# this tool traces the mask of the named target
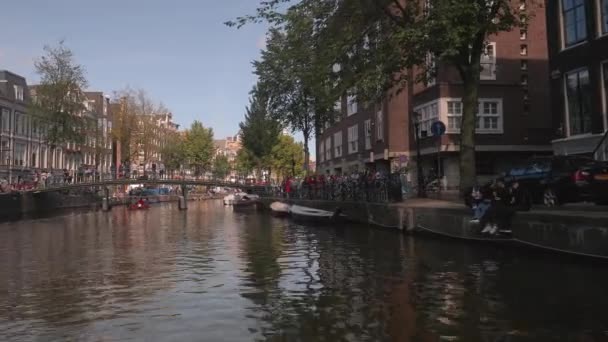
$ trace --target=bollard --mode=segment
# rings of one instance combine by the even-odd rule
[[[187,210],[187,202],[184,196],[179,196],[178,201],[178,206],[179,210]]]
[[[109,203],[108,198],[103,198],[102,201],[102,211],[106,212],[110,210],[111,209]]]

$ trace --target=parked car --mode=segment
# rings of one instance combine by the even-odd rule
[[[508,187],[516,180],[529,196],[531,202],[551,207],[573,202],[588,201],[600,204],[608,203],[608,164],[584,157],[576,156],[549,156],[545,157],[534,157],[523,164],[512,168],[496,180],[503,181]],[[468,205],[472,202],[468,193],[464,201]],[[481,187],[490,187],[492,183],[488,183]]]

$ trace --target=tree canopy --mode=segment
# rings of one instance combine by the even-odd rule
[[[265,93],[254,87],[249,105],[246,109],[245,120],[239,124],[241,132],[241,140],[243,148],[248,151],[248,155],[258,169],[258,171],[265,166],[269,166],[267,162],[272,152],[272,148],[277,144],[281,130],[281,126],[279,122],[271,116],[268,110],[268,98]]]
[[[298,57],[288,53],[297,49],[301,40],[290,40],[285,37],[305,37],[311,51],[303,54],[315,66],[314,71],[320,79],[310,83],[306,73],[290,72],[289,68],[266,68],[277,71],[288,70],[274,80],[283,86],[295,84],[299,86],[310,84],[321,92],[311,92],[307,94],[320,94],[330,86],[335,89],[329,93],[335,95],[353,89],[359,99],[372,102],[380,100],[414,82],[424,82],[435,77],[438,65],[450,66],[457,70],[462,82],[463,92],[463,109],[460,138],[460,162],[461,190],[471,186],[475,181],[475,129],[482,56],[490,36],[527,24],[539,2],[530,0],[524,8],[512,0],[436,0],[414,1],[379,0],[262,0],[255,14],[241,17],[226,24],[240,27],[249,22],[265,21],[271,24],[268,51],[262,55],[261,65],[300,66]],[[266,70],[256,65],[256,73],[263,75]],[[325,97],[321,96],[321,103],[326,103]],[[340,65],[331,72],[331,66]],[[282,62],[286,57],[291,63]],[[309,25],[301,24],[308,19]]]
[[[218,155],[214,158],[213,167],[213,174],[214,178],[222,180],[225,179],[230,172],[231,170],[231,166],[229,161],[227,157],[223,155]]]
[[[213,131],[211,128],[207,128],[199,121],[195,120],[185,134],[185,142],[184,149],[187,161],[191,167],[193,167],[197,177],[210,170],[215,152],[215,148],[213,142]]]
[[[86,135],[87,125],[80,114],[84,112],[86,99],[84,91],[88,84],[84,67],[76,62],[72,51],[61,40],[57,46],[44,46],[45,54],[37,59],[34,64],[37,73],[40,77],[40,84],[33,89],[33,100],[30,110],[33,114],[41,117],[46,127],[46,140],[52,146],[70,142],[75,143],[83,143]]]
[[[281,135],[279,139],[279,143],[273,147],[271,159],[271,165],[276,174],[279,179],[291,176],[301,176],[305,173],[304,160],[304,151],[303,144],[295,141],[293,137],[286,135]]]

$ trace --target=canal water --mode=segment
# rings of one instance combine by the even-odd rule
[[[130,212],[118,207],[109,213],[95,212],[70,214],[49,218],[0,224],[0,341],[466,341],[608,341],[608,266],[526,251],[403,236],[395,232],[354,226],[328,227],[300,225],[262,213],[236,212],[217,201],[191,202],[188,212],[179,212],[173,204],[159,205],[148,211]]]

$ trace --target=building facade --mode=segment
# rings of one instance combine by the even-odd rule
[[[567,155],[572,154],[591,155],[598,148],[608,127],[608,0],[548,0],[546,5],[547,27],[547,38],[549,46],[551,103],[551,107],[554,117],[554,130],[556,134],[553,144],[554,153]],[[595,156],[606,161],[607,153],[604,143],[604,148],[598,149]]]
[[[342,120],[323,131],[317,138],[317,169],[322,172],[345,172],[344,168],[336,165],[362,165],[392,172],[405,168],[412,179],[416,179],[416,149],[414,113],[419,117],[418,132],[420,139],[423,171],[427,177],[442,177],[447,188],[457,188],[459,181],[459,140],[462,111],[463,86],[458,73],[453,67],[434,63],[430,55],[428,62],[436,68],[436,73],[425,83],[409,85],[399,93],[391,94],[383,104],[361,109],[354,98],[342,99]],[[488,37],[488,43],[482,58],[482,69],[480,78],[478,120],[476,129],[477,175],[492,177],[516,163],[533,155],[551,153],[552,117],[550,111],[547,84],[549,77],[548,58],[544,12],[534,9],[534,15],[525,29],[517,29]],[[446,133],[442,137],[432,136],[431,127],[435,121],[442,121],[446,127]],[[523,13],[529,10],[525,1],[521,1],[518,10]],[[410,70],[411,74],[420,70]]]
[[[0,102],[1,120],[0,124],[1,146],[0,152],[1,160],[0,176],[12,182],[20,178],[26,181],[34,177],[35,172],[46,171],[58,175],[62,175],[66,169],[74,175],[88,171],[88,173],[108,173],[111,165],[111,122],[108,111],[108,99],[100,92],[90,92],[86,93],[85,111],[80,114],[88,122],[85,142],[81,144],[70,143],[59,146],[51,146],[47,143],[46,134],[48,127],[43,118],[31,113],[28,109],[35,87],[28,87],[25,78],[8,71],[0,71]]]
[[[400,93],[379,104],[366,105],[358,102],[355,96],[345,96],[336,103],[335,109],[337,113],[335,122],[326,124],[317,132],[316,141],[316,169],[319,173],[330,174],[339,174],[360,171],[367,169],[389,172],[391,165],[409,155],[408,135],[406,121],[409,100],[406,94]]]

